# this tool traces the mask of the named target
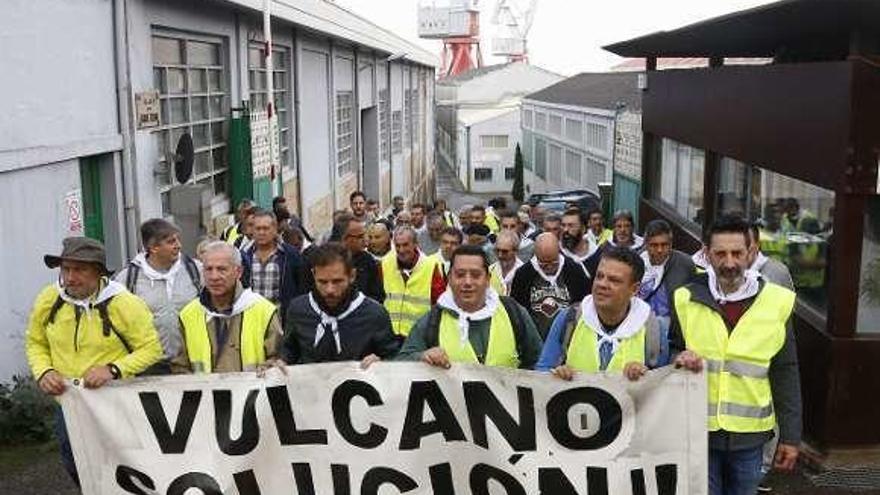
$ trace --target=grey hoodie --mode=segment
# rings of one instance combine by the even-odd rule
[[[143,253],[140,253],[130,263],[140,267],[139,273],[133,292],[146,302],[153,315],[155,325],[163,350],[164,360],[168,361],[178,354],[182,346],[182,340],[179,324],[179,312],[185,305],[198,296],[199,289],[194,286],[181,257],[178,261],[179,268],[171,268],[174,272],[172,285],[169,298],[168,281],[163,278],[156,277],[156,271],[149,266]],[[129,267],[127,266],[114,276],[114,280],[124,285],[127,280]],[[202,278],[202,265],[198,260],[194,260]]]

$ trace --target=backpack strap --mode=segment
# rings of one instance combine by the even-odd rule
[[[44,325],[53,324],[56,316],[61,307],[66,303],[59,294],[51,307],[46,319],[45,318]]]
[[[526,338],[525,336],[526,324],[523,320],[522,315],[517,302],[512,298],[508,296],[500,296],[501,302],[510,319],[513,326],[517,352],[518,356],[522,356]]]
[[[127,268],[126,280],[125,285],[129,292],[135,293],[137,280],[139,276],[141,268],[139,265],[132,263],[128,263]]]
[[[188,274],[193,285],[197,290],[198,293],[202,290],[201,277],[199,272],[198,267],[193,259],[185,254],[182,254],[182,260],[185,268]]]
[[[103,333],[104,337],[110,337],[111,333],[116,335],[120,340],[128,353],[132,353],[132,349],[124,337],[121,335],[113,324],[109,316],[108,306],[114,298],[112,297],[94,305],[94,308],[98,310],[102,323]]]
[[[434,305],[431,309],[428,314],[426,340],[429,348],[435,347],[439,345],[439,329],[442,315],[442,311],[438,305]]]
[[[580,305],[573,305],[567,309],[565,321],[565,331],[561,342],[562,346],[562,351],[560,355],[560,360],[558,365],[563,365],[566,361],[567,352],[573,338],[573,335],[576,329],[581,316],[581,309]]]

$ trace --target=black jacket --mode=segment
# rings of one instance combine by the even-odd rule
[[[341,352],[337,352],[331,331],[327,329],[324,337],[316,346],[314,341],[320,318],[311,306],[308,295],[302,295],[293,300],[284,319],[284,337],[280,355],[289,364],[298,364],[339,361],[358,361],[370,354],[375,354],[383,359],[389,359],[395,356],[399,348],[399,341],[394,337],[389,316],[383,305],[367,297],[360,307],[338,323]]]
[[[380,303],[384,302],[385,296],[384,285],[380,275],[379,263],[367,251],[363,251],[352,257],[352,260],[357,272],[355,283],[355,287],[369,297]]]
[[[549,329],[550,322],[544,320],[549,315],[541,316],[536,314],[531,299],[531,291],[537,280],[541,278],[533,265],[529,262],[520,267],[517,271],[511,285],[510,296],[530,312],[542,337],[545,338]],[[563,256],[564,264],[558,281],[568,289],[569,299],[560,309],[564,309],[572,304],[578,303],[589,294],[588,279],[582,267],[576,262],[567,257]]]
[[[302,278],[304,270],[304,262],[297,249],[286,243],[280,243],[284,254],[279,260],[281,276],[280,287],[280,297],[281,315],[286,314],[287,307],[294,298],[307,292],[308,290]],[[256,246],[252,246],[242,253],[243,270],[241,280],[243,287],[252,287],[252,272],[251,268]]]

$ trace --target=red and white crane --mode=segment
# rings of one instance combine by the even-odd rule
[[[451,77],[482,66],[479,35],[480,31],[478,0],[423,0],[419,5],[418,19],[419,37],[426,39],[436,39],[443,41],[440,78]]]
[[[527,40],[528,34],[533,24],[537,4],[537,0],[518,1],[514,0],[498,0],[491,22],[498,27],[496,34],[492,41],[492,55],[506,57],[508,62],[528,62],[528,51]]]

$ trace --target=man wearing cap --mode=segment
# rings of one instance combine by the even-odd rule
[[[256,371],[262,366],[276,363],[277,348],[282,335],[282,328],[276,305],[250,289],[245,289],[239,280],[242,273],[242,257],[240,251],[221,241],[214,241],[205,246],[202,260],[205,286],[200,295],[184,307],[180,313],[182,344],[181,350],[171,363],[172,373],[210,373]]]
[[[71,237],[64,240],[61,256],[47,255],[43,259],[49,268],[61,267],[59,281],[44,288],[36,298],[27,329],[26,351],[31,370],[41,390],[50,395],[61,395],[67,387],[66,379],[81,378],[85,388],[98,388],[115,379],[131,377],[143,371],[161,359],[162,350],[149,308],[143,301],[126,290],[124,286],[107,278],[106,260],[104,246],[98,241],[82,237]],[[56,414],[56,434],[59,440],[64,467],[78,485],[78,477],[60,406]]]

